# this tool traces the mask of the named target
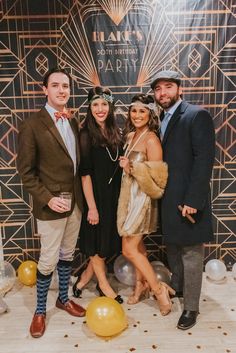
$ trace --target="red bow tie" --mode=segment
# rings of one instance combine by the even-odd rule
[[[71,118],[71,114],[70,111],[64,111],[60,112],[55,112],[54,115],[56,119],[57,122],[60,118],[63,119],[69,119]]]

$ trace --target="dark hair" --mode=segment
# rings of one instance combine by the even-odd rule
[[[88,93],[88,98],[89,104],[86,117],[85,119],[84,126],[87,128],[92,141],[92,144],[96,146],[104,146],[108,145],[114,148],[121,143],[121,137],[117,126],[115,121],[114,114],[114,104],[112,101],[112,93],[109,88],[97,86],[90,89]],[[100,96],[102,99],[105,94],[110,101],[108,101],[109,106],[109,110],[108,115],[105,121],[105,131],[103,132],[98,124],[94,118],[92,114],[91,107],[91,102],[95,96]]]
[[[145,104],[155,104],[154,102],[154,98],[150,95],[149,95],[141,93],[139,94],[137,94],[132,98],[131,103],[139,102]],[[152,131],[157,132],[158,128],[158,118],[154,110],[153,109],[149,109],[149,120],[148,124],[150,131]],[[130,105],[128,112],[128,116],[126,122],[125,130],[125,134],[126,136],[129,132],[134,130],[135,129],[131,121],[130,114],[130,110],[131,112],[132,105]]]
[[[72,79],[69,73],[70,72],[68,72],[64,69],[56,67],[55,67],[51,69],[46,73],[46,75],[44,77],[43,82],[43,86],[47,87],[48,85],[48,81],[51,74],[56,73],[62,73],[66,75],[69,79],[69,81],[70,87],[72,83]]]

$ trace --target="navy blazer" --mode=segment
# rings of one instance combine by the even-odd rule
[[[174,113],[168,125],[162,142],[163,152],[163,160],[168,163],[169,176],[165,192],[161,202],[161,215],[162,231],[165,242],[174,244],[187,245],[191,245],[211,241],[213,236],[210,196],[210,180],[214,161],[215,151],[215,133],[212,119],[208,111],[199,106],[190,104],[183,100]],[[197,214],[193,216],[197,222],[194,224],[190,223],[187,218],[182,217],[181,213],[178,209],[178,205],[185,205],[198,209]]]

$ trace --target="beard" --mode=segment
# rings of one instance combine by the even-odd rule
[[[157,102],[162,108],[166,110],[167,109],[171,108],[179,99],[180,97],[178,93],[175,96],[166,98],[164,101],[158,100],[157,101]]]

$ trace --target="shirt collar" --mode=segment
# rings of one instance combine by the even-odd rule
[[[171,108],[165,111],[166,112],[167,112],[171,115],[173,115],[178,106],[181,104],[182,100],[183,99],[179,99]]]
[[[55,122],[56,122],[56,118],[54,114],[56,111],[57,113],[57,110],[49,105],[50,104],[46,103],[45,108],[53,120]]]

